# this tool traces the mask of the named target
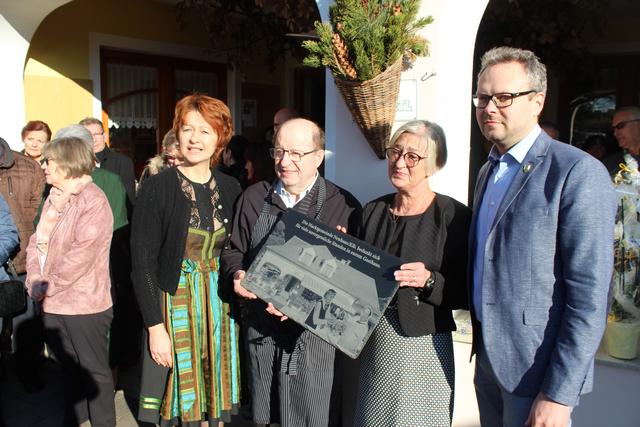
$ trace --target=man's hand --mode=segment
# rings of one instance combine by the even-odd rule
[[[149,348],[150,354],[155,363],[161,366],[171,368],[173,361],[173,354],[171,340],[165,328],[164,324],[161,323],[148,328],[149,336]]]
[[[288,316],[285,315],[274,307],[272,303],[268,303],[266,310],[269,314],[279,317],[280,317],[280,321],[284,321],[288,319]]]
[[[525,427],[566,427],[569,422],[572,408],[553,401],[541,392],[537,396],[532,405],[528,419],[525,423]]]
[[[233,280],[234,292],[241,297],[247,299],[257,299],[256,295],[249,291],[241,285],[241,281],[246,276],[246,272],[242,270],[237,270],[233,276]]]

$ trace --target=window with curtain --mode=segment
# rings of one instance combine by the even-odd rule
[[[136,165],[136,171],[139,175],[149,159],[159,152],[162,139],[167,131],[172,127],[173,117],[176,101],[189,93],[198,92],[218,98],[226,102],[226,65],[222,64],[178,58],[119,51],[107,48],[101,48],[101,59],[102,106],[108,122],[111,148],[131,157]]]

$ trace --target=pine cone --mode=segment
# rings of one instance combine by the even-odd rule
[[[349,78],[353,80],[357,79],[357,74],[349,59],[348,50],[346,45],[341,37],[338,33],[334,33],[332,37],[332,42],[334,46],[334,52],[336,59],[338,65],[342,72]]]
[[[366,9],[368,6],[369,1],[367,0],[361,0],[360,2],[362,6],[362,7]]]

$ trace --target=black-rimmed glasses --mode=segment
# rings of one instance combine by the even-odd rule
[[[505,92],[495,93],[490,95],[486,94],[474,94],[472,98],[473,98],[473,103],[476,108],[485,109],[491,100],[497,108],[504,108],[512,105],[515,98],[537,92],[536,90],[529,90],[527,91],[511,93]]]
[[[414,167],[422,160],[426,158],[419,155],[413,152],[407,152],[402,155],[402,151],[392,147],[385,149],[385,155],[388,160],[395,163],[398,159],[402,156],[407,167],[410,168]]]
[[[615,125],[612,126],[612,130],[614,131],[616,130],[620,130],[624,129],[627,124],[633,122],[640,121],[640,118],[635,118],[637,119],[634,119],[623,121],[620,122]]]
[[[309,154],[319,151],[318,149],[306,152],[297,151],[293,150],[288,150],[280,148],[270,148],[269,153],[272,158],[276,160],[280,160],[284,157],[285,153],[288,153],[290,160],[294,162],[297,162],[301,161],[303,157]]]

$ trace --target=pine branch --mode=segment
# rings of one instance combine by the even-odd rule
[[[309,52],[305,64],[317,67],[319,63],[328,66],[337,77],[349,79],[368,80],[381,73],[407,53],[409,58],[428,55],[428,43],[418,32],[433,21],[431,16],[418,18],[420,0],[337,0],[329,9],[330,23],[321,24],[315,23],[320,40],[316,42],[304,42],[303,47]]]

